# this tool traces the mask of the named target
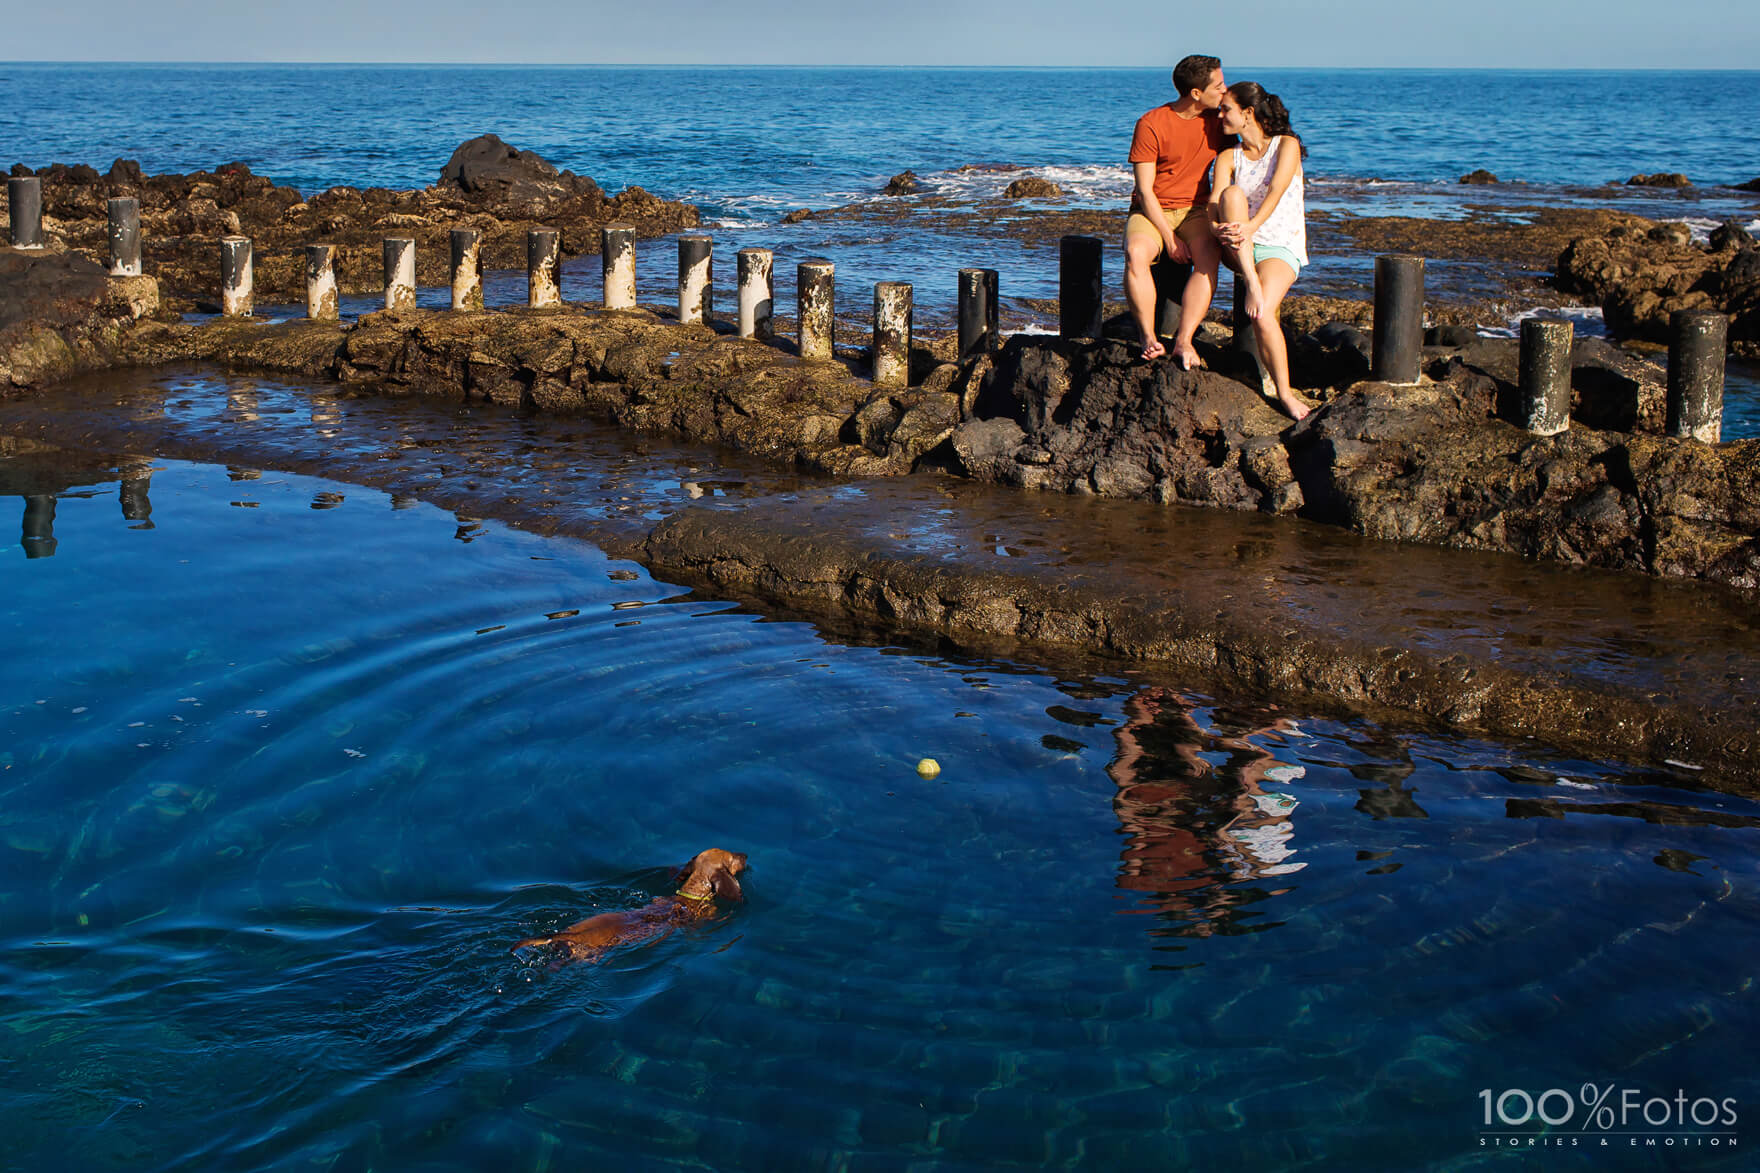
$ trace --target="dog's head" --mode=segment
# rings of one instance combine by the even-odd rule
[[[747,868],[746,854],[711,848],[698,853],[687,866],[687,876],[680,888],[682,893],[698,897],[711,896],[716,899],[743,901],[743,892],[736,877]]]

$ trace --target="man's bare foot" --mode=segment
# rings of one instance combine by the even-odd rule
[[[1166,354],[1166,349],[1159,339],[1151,334],[1146,339],[1142,348],[1141,358],[1145,360],[1152,360],[1162,357]]]
[[[1172,354],[1183,370],[1191,370],[1199,368],[1204,365],[1201,357],[1190,343],[1176,343]]]
[[[1311,409],[1292,392],[1279,394],[1278,399],[1285,412],[1295,421],[1300,421],[1309,415]]]

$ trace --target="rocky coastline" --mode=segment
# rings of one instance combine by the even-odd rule
[[[1557,437],[1537,437],[1512,424],[1516,344],[1444,332],[1433,337],[1417,387],[1370,381],[1365,332],[1319,308],[1286,319],[1297,382],[1320,406],[1295,426],[1242,377],[1225,328],[1211,324],[1199,341],[1209,370],[1140,363],[1124,338],[1075,341],[1017,335],[996,353],[957,363],[945,338],[916,347],[909,390],[875,388],[861,348],[842,349],[832,363],[803,363],[785,343],[739,340],[726,325],[682,325],[658,310],[381,311],[351,322],[180,321],[174,309],[201,296],[218,230],[266,231],[288,249],[322,235],[357,250],[356,287],[378,288],[378,239],[387,234],[441,233],[463,213],[484,216],[489,267],[523,265],[524,231],[541,220],[596,245],[596,226],[634,213],[648,235],[695,224],[695,211],[632,191],[610,200],[589,180],[539,167],[504,144],[475,141],[456,153],[440,183],[420,193],[329,192],[291,205],[269,181],[226,167],[205,178],[113,175],[44,183],[53,244],[41,254],[0,249],[0,393],[53,400],[58,383],[83,372],[195,362],[546,414],[590,416],[632,431],[718,444],[783,466],[846,479],[931,473],[1017,489],[1298,518],[1384,541],[1452,547],[1752,591],[1760,588],[1760,440],[1709,445],[1663,437],[1661,370],[1601,340],[1580,340],[1572,357],[1573,428]],[[817,556],[703,519],[678,518],[650,534],[644,547],[656,562],[721,586],[955,635],[1029,639],[1100,654],[1181,664],[1238,662],[1235,683],[1405,710],[1462,728],[1593,744],[1595,705],[1620,705],[1626,732],[1602,738],[1610,753],[1688,756],[1725,765],[1760,761],[1760,720],[1745,707],[1693,717],[1681,707],[1644,719],[1642,703],[1592,698],[1571,681],[1545,687],[1571,699],[1569,730],[1490,698],[1447,704],[1450,686],[1478,695],[1455,669],[1413,661],[1393,678],[1341,645],[1306,648],[1295,676],[1268,663],[1238,615],[1180,638],[1120,639],[1133,624],[1170,622],[1100,600],[1079,621],[1039,621],[984,595],[983,582],[828,578],[794,563]],[[127,185],[172,234],[147,250],[148,278],[109,278],[91,257],[106,195]],[[1666,249],[1678,275],[1692,246],[1620,223],[1567,245],[1566,256],[1600,258]],[[1754,246],[1728,233],[1712,245],[1720,291],[1737,290]],[[860,543],[818,536],[812,550],[833,542],[862,578]],[[1606,290],[1629,288],[1590,260],[1559,272],[1600,274]],[[1532,698],[1529,687],[1506,681],[1499,696]]]

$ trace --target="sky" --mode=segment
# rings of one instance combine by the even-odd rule
[[[437,0],[306,0],[302,3],[251,5],[232,0],[84,0],[79,4],[16,2],[0,24],[0,61],[459,62],[463,63],[1167,66],[1188,52],[1204,52],[1262,67],[1390,67],[1752,69],[1760,62],[1760,8],[1750,0],[1674,0],[1662,8],[1647,0],[1489,0],[1452,6],[1423,0],[1262,0],[1230,5],[1119,0],[871,0]]]

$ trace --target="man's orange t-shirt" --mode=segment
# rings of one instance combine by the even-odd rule
[[[1156,165],[1154,192],[1163,209],[1191,208],[1207,202],[1210,192],[1208,170],[1224,142],[1219,117],[1209,112],[1184,120],[1168,105],[1162,105],[1144,114],[1136,124],[1129,155],[1129,163],[1152,162]]]

